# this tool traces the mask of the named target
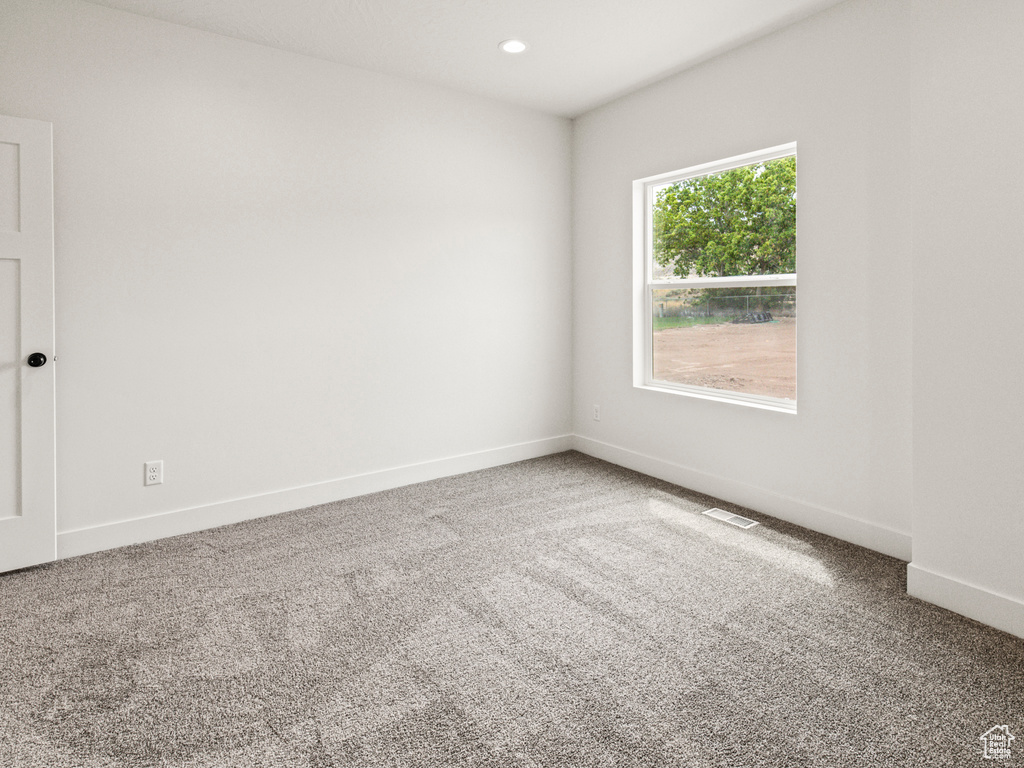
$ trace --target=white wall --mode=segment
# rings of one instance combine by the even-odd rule
[[[1024,251],[1020,227],[1024,206],[1024,45],[1024,5],[1016,0],[920,0],[915,2],[914,285],[914,475],[913,560],[908,577],[909,592],[1024,637],[1024,301]]]
[[[574,285],[574,428],[582,450],[899,557],[909,558],[911,522],[911,297],[910,168],[909,9],[905,3],[876,0],[847,3],[582,116],[574,126],[575,240]],[[633,388],[631,368],[631,184],[632,180],[791,141],[798,142],[798,272],[798,415],[787,414]],[[601,422],[591,419],[592,404],[601,404]]]
[[[63,555],[288,508],[379,486],[555,450],[570,427],[570,123],[561,119],[69,0],[4,0],[0,37],[0,112],[54,123],[56,248],[58,519]],[[143,488],[143,461],[164,459],[166,484]],[[337,480],[411,465],[419,468],[351,486]],[[238,505],[222,502],[323,483],[315,493],[284,493]]]

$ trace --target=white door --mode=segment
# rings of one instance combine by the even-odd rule
[[[53,252],[52,129],[51,123],[0,116],[0,573],[55,559],[55,469]]]

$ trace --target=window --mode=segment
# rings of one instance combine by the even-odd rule
[[[640,180],[634,182],[634,252],[635,386],[733,401],[785,411],[796,411],[796,143],[792,143]]]

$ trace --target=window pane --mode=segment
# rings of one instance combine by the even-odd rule
[[[743,166],[712,174],[693,176],[652,188],[651,276],[655,279],[796,273],[796,156],[789,156]]]
[[[653,379],[657,381],[796,400],[796,287],[772,287],[754,288],[674,289],[652,290],[653,358]]]

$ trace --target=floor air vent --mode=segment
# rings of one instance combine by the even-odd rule
[[[750,528],[758,524],[756,521],[734,514],[718,508],[712,508],[701,513],[717,519],[735,525],[744,529]]]

